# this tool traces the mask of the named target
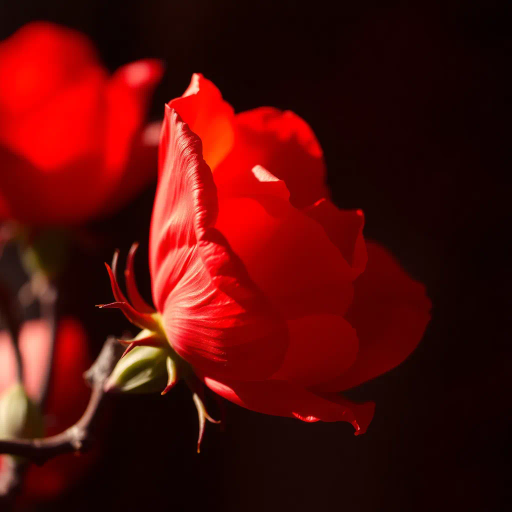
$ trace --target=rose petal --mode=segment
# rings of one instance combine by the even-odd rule
[[[97,65],[97,58],[93,47],[86,37],[78,32],[46,22],[34,22],[26,25],[0,44],[0,124],[7,122],[10,116],[18,116],[36,109],[62,90],[80,81],[89,68]]]
[[[355,361],[358,349],[358,343],[356,332],[345,319],[339,316],[322,314],[323,315],[312,315],[288,321],[288,327],[290,338],[290,343],[281,367],[272,378],[278,380],[285,380],[306,388],[336,377],[349,368]]]
[[[55,224],[71,224],[80,222],[98,212],[98,205],[105,192],[97,173],[91,170],[100,170],[102,166],[101,155],[96,155],[83,159],[68,167],[64,167],[57,172],[43,173],[22,157],[11,152],[0,145],[0,160],[9,172],[0,173],[0,186],[2,190],[10,218],[33,226]],[[23,194],[20,193],[20,187],[23,187]]]
[[[200,137],[203,147],[203,156],[210,169],[214,170],[230,151],[234,141],[234,132],[233,128],[234,114],[232,107],[222,99],[221,93],[212,82],[204,78],[202,74],[194,74],[188,88],[181,98],[174,99],[168,105],[176,110],[184,122],[188,124],[191,130]]]
[[[114,195],[108,194],[98,215],[108,215],[117,211],[131,199],[144,190],[150,183],[156,179],[158,164],[158,144],[162,122],[156,122],[148,125],[136,135],[135,139],[132,143],[126,165],[117,177],[117,184],[113,183],[110,188],[115,191]]]
[[[321,226],[296,209],[287,201],[275,196],[258,196],[258,198],[240,198],[224,199],[219,201],[220,208],[216,226],[224,235],[237,255],[242,259],[252,279],[281,314],[288,319],[316,313],[329,313],[343,315],[352,300],[351,269],[337,248],[331,243]]]
[[[162,315],[164,328],[172,346],[180,355],[195,367],[214,375],[242,379],[256,379],[268,376],[275,372],[282,361],[287,344],[287,328],[250,280],[244,267],[220,232],[213,228],[218,208],[216,191],[211,172],[201,156],[201,141],[188,127],[173,108],[167,106],[161,140],[159,180],[151,225],[150,252],[150,265],[154,303]]]
[[[362,233],[364,225],[364,215],[362,210],[342,210],[338,208],[328,199],[323,198],[310,207],[304,210],[304,213],[317,222],[323,227],[327,235],[333,244],[338,248],[349,265],[350,265],[353,280],[364,271],[367,260],[367,255],[365,241]]]
[[[419,342],[430,319],[431,302],[425,294],[425,287],[408,276],[387,250],[375,243],[367,242],[368,262],[366,270],[354,283],[355,291],[353,304],[345,317],[356,330],[359,340],[359,352],[353,367],[337,378],[314,388],[323,391],[338,391],[350,388],[384,373],[399,365],[415,348]]]
[[[307,123],[293,112],[287,111],[283,112],[269,107],[262,107],[235,115],[235,142],[232,151],[216,170],[214,174],[220,197],[251,195],[252,188],[250,171],[254,166],[260,165],[285,182],[290,192],[291,203],[298,208],[307,206],[324,197],[329,197],[329,193],[325,185],[325,167],[322,150],[313,132]]]
[[[90,67],[82,75],[79,81],[74,82],[66,88],[59,91],[59,94],[36,109],[32,109],[27,115],[19,116],[7,123],[0,123],[0,143],[26,159],[41,170],[43,174],[56,172],[79,159],[102,151],[103,130],[104,122],[102,104],[106,75],[104,70],[99,67]],[[92,169],[91,174],[98,174]]]
[[[119,68],[114,74],[108,83],[106,91],[107,105],[106,152],[106,166],[108,173],[114,182],[124,169],[129,158],[132,144],[142,127],[147,111],[149,101],[156,86],[159,82],[163,73],[163,66],[161,62],[155,59],[147,59],[134,62]],[[141,173],[147,173],[147,169],[141,169]]]
[[[2,132],[4,126],[0,124],[0,159],[7,172],[0,173],[0,185],[11,214],[16,220],[33,225],[71,223],[80,221],[97,211],[98,205],[108,192],[102,176],[102,129],[103,124],[102,109],[102,93],[105,80],[104,72],[99,68],[90,67],[87,75],[40,108],[26,116],[21,116],[10,123],[8,132]]]
[[[232,382],[224,381],[220,382],[208,377],[203,377],[205,384],[216,393],[236,404],[245,408],[261,413],[279,416],[294,417],[308,422],[319,421],[333,422],[338,421],[346,421],[351,423],[356,430],[355,435],[364,433],[372,419],[375,405],[371,402],[360,404],[353,403],[336,394],[314,394],[288,382],[276,380],[270,380],[259,382]]]

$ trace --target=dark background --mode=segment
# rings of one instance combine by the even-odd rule
[[[36,510],[220,510],[224,511],[339,510],[364,511],[503,510],[510,495],[510,450],[506,448],[510,430],[510,330],[504,326],[509,304],[510,276],[504,250],[510,224],[507,184],[503,176],[504,144],[505,53],[510,47],[506,2],[474,1],[391,4],[341,1],[336,9],[316,0],[306,4],[184,0],[113,3],[96,0],[65,2],[0,1],[0,39],[8,36],[29,20],[48,19],[81,30],[91,37],[110,70],[141,57],[162,57],[167,63],[167,72],[153,99],[152,119],[162,116],[164,102],[183,93],[193,72],[199,71],[214,82],[237,111],[265,105],[294,110],[309,122],[323,146],[334,200],[343,208],[361,207],[366,213],[365,234],[389,247],[412,276],[425,283],[433,303],[432,320],[418,349],[399,368],[351,392],[352,398],[376,400],[376,415],[366,435],[355,438],[350,424],[307,423],[262,415],[229,405],[225,434],[209,424],[201,454],[196,456],[197,418],[188,390],[181,385],[166,397],[123,397],[113,403],[113,418],[102,461],[85,481],[55,502]],[[108,238],[94,258],[77,252],[61,303],[62,312],[73,312],[87,324],[94,354],[109,333],[120,334],[128,325],[117,312],[94,310],[93,305],[111,298],[102,259],[110,259],[114,246],[126,252],[133,240],[140,240],[145,252],[154,188],[112,218],[89,227]],[[139,257],[137,272],[149,297],[149,276],[145,259]]]

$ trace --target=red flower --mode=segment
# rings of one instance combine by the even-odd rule
[[[354,404],[337,394],[394,368],[410,354],[420,340],[428,322],[431,304],[422,285],[410,279],[384,248],[363,240],[363,212],[340,210],[333,205],[324,184],[325,172],[321,149],[309,126],[295,114],[264,107],[235,115],[216,87],[200,75],[195,75],[185,95],[167,104],[160,145],[158,186],[151,225],[150,258],[153,297],[159,320],[142,304],[140,314],[119,303],[126,301],[112,278],[117,303],[139,327],[163,331],[173,350],[191,365],[195,373],[216,393],[246,408],[268,414],[295,417],[305,421],[350,421],[358,433],[364,432],[372,418],[374,403]],[[134,306],[141,304],[135,295]]]
[[[11,219],[32,225],[71,224],[85,221],[92,217],[112,211],[131,197],[153,177],[153,167],[156,171],[155,126],[144,127],[144,121],[149,99],[162,74],[162,64],[156,60],[143,60],[123,66],[110,77],[99,61],[90,42],[80,33],[45,22],[35,22],[23,27],[0,45],[0,220]]]
[[[45,436],[58,434],[75,423],[81,416],[87,405],[90,392],[83,379],[83,372],[88,369],[91,363],[88,353],[86,336],[80,324],[74,318],[63,318],[59,324],[56,343],[52,376],[45,411]],[[40,467],[33,465],[29,466],[24,483],[25,498],[38,499],[55,497],[82,477],[96,455],[93,451],[78,458],[72,454],[63,455],[50,460]],[[47,360],[50,337],[49,326],[42,320],[25,322],[21,332],[20,345],[24,367],[24,384],[28,394],[34,401],[38,398]],[[15,359],[9,336],[6,332],[0,332],[0,393],[15,381]],[[0,456],[0,472],[2,465],[2,456]]]

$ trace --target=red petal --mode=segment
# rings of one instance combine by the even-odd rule
[[[106,78],[105,71],[98,66],[89,68],[83,72],[80,80],[61,90],[47,102],[32,110],[25,115],[13,118],[7,123],[0,123],[0,142],[14,152],[22,156],[35,166],[41,169],[42,174],[57,172],[63,167],[92,154],[99,154],[101,150],[103,121],[102,96]]]
[[[355,329],[351,327],[349,323],[340,316],[322,314],[324,315],[313,315],[289,321],[290,344],[282,366],[272,378],[279,380],[286,380],[305,388],[324,382],[328,379],[337,377],[354,363],[358,349],[358,342]]]
[[[402,362],[415,348],[419,342],[430,319],[431,302],[425,294],[425,287],[408,276],[388,251],[375,243],[369,242],[367,246],[368,250],[368,262],[366,270],[354,283],[355,289],[354,301],[346,317],[356,330],[359,340],[359,352],[355,363],[350,369],[338,378],[316,387],[317,390],[336,391],[347,389],[387,372]]]
[[[0,187],[9,206],[11,215],[17,220],[35,225],[56,223],[60,224],[78,222],[94,214],[107,193],[102,162],[102,128],[103,119],[101,107],[104,78],[101,70],[89,68],[93,70],[77,84],[68,88],[42,107],[26,116],[18,118],[7,126],[0,124],[0,158],[5,172],[0,173]]]
[[[78,223],[119,206],[156,175],[156,149],[154,143],[149,153],[142,140],[143,122],[148,97],[161,74],[161,65],[156,61],[142,61],[123,67],[109,81],[105,70],[98,62],[90,43],[78,33],[47,23],[28,24],[0,46],[0,160],[7,171],[0,174],[0,185],[9,216],[22,222],[34,225]]]
[[[118,180],[110,185],[110,193],[106,196],[98,215],[108,215],[117,211],[131,199],[146,188],[150,183],[156,179],[158,163],[158,145],[161,128],[161,122],[155,122],[147,125],[137,133],[130,149],[130,153],[127,160],[127,165],[123,168],[121,173],[117,173],[114,177]]]
[[[192,131],[201,138],[203,149],[203,156],[210,169],[214,169],[222,161],[232,148],[234,137],[233,125],[234,115],[232,107],[222,99],[221,93],[212,82],[204,78],[202,74],[194,74],[188,88],[182,97],[172,100],[168,105],[178,112],[183,121],[187,123]]]
[[[364,225],[364,215],[362,210],[339,210],[329,199],[322,199],[304,211],[308,216],[318,222],[324,229],[331,242],[339,249],[344,258],[351,267],[351,274],[354,279],[365,270],[367,259],[366,247],[362,232]]]
[[[159,60],[147,59],[128,64],[118,69],[111,78],[106,89],[107,108],[106,147],[106,168],[112,180],[117,179],[127,165],[133,143],[144,123],[149,102],[154,89],[161,79],[163,72],[163,65]],[[140,172],[147,172],[147,169],[141,169]],[[156,166],[154,170],[156,176]]]
[[[316,313],[329,313],[343,315],[352,300],[352,271],[340,252],[327,237],[322,227],[295,208],[287,201],[274,196],[259,196],[257,200],[253,198],[238,198],[219,200],[220,210],[216,226],[226,237],[233,249],[245,264],[250,276],[278,311],[287,318],[295,318]]]
[[[287,343],[286,325],[277,316],[250,280],[242,263],[233,252],[220,232],[213,228],[218,210],[216,191],[211,172],[201,156],[201,142],[171,107],[167,107],[161,141],[160,173],[151,226],[150,251],[150,265],[154,302],[163,319],[164,328],[174,349],[192,365],[213,375],[242,379],[264,378],[277,370],[283,358]]]
[[[85,36],[73,30],[45,22],[34,22],[26,25],[0,44],[0,122],[6,122],[9,116],[18,116],[36,109],[58,93],[72,84],[78,82],[89,67],[97,65],[97,59],[93,46]]]
[[[219,196],[240,196],[251,195],[252,189],[250,171],[256,165],[260,165],[285,182],[290,192],[290,200],[295,207],[307,206],[324,197],[330,197],[325,184],[325,166],[321,148],[312,130],[305,121],[289,110],[284,112],[268,107],[262,107],[235,115],[235,143],[232,151],[215,172],[215,181],[219,189]]]
[[[328,422],[343,421],[350,422],[356,430],[356,435],[364,433],[372,419],[375,406],[373,402],[358,404],[353,403],[336,394],[324,394],[320,395],[312,393],[285,381],[271,380],[259,382],[220,382],[205,376],[204,381],[206,385],[216,393],[236,404],[251,410],[266,414],[278,416],[293,417],[309,422],[320,420]]]

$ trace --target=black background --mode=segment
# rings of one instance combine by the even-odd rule
[[[481,1],[406,3],[339,2],[336,9],[316,0],[307,4],[184,0],[115,3],[96,0],[65,2],[0,1],[0,39],[8,36],[29,20],[46,19],[82,30],[91,37],[110,70],[137,58],[160,57],[168,63],[165,76],[155,95],[151,115],[154,120],[162,115],[164,102],[181,95],[196,70],[212,80],[237,111],[265,105],[293,110],[309,122],[323,146],[334,200],[343,208],[361,207],[366,213],[365,234],[389,247],[412,276],[425,283],[433,304],[433,318],[418,349],[397,369],[352,391],[351,397],[377,401],[376,415],[366,435],[355,438],[350,424],[304,424],[296,420],[268,417],[229,405],[226,432],[209,425],[201,454],[196,456],[197,418],[188,390],[181,385],[166,397],[123,397],[113,402],[112,420],[102,461],[85,481],[52,504],[41,505],[37,510],[220,510],[224,511],[337,510],[366,511],[395,510],[504,510],[510,482],[508,443],[510,428],[510,333],[505,324],[509,301],[510,279],[504,248],[508,233],[508,190],[501,172],[504,160],[505,52],[511,49],[505,2]],[[117,312],[94,310],[93,305],[111,298],[102,259],[110,259],[114,246],[126,251],[133,240],[140,240],[145,251],[154,188],[117,215],[89,227],[107,238],[94,256],[76,252],[61,300],[61,311],[75,313],[87,324],[94,354],[109,333],[120,334],[128,325]],[[144,257],[137,263],[139,279],[149,297],[149,274]],[[5,259],[1,273],[16,270],[13,262]]]

